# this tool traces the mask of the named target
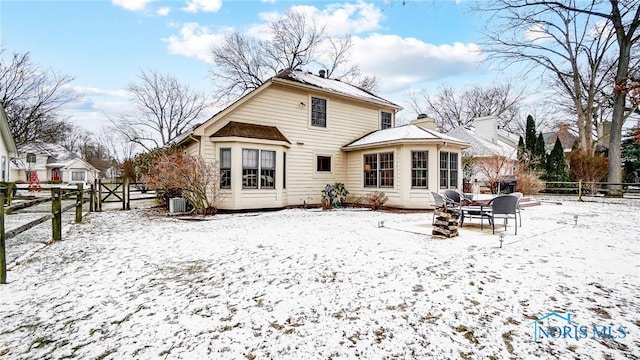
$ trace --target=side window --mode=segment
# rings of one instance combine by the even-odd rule
[[[231,188],[231,148],[222,148],[220,151],[220,188],[227,189]]]
[[[319,172],[331,172],[331,157],[329,156],[317,156],[316,167],[316,171]]]
[[[383,129],[387,129],[392,127],[392,114],[388,112],[381,112],[381,121],[380,128]]]

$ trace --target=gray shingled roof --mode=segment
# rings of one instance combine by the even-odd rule
[[[231,121],[211,136],[212,137],[239,137],[268,140],[282,141],[290,143],[286,137],[281,133],[277,127],[238,122]]]

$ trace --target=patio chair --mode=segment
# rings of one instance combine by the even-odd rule
[[[453,201],[455,203],[459,205],[461,204],[461,199],[463,198],[460,193],[454,190],[446,190],[444,196],[449,199]]]
[[[509,195],[517,197],[518,199],[517,213],[519,218],[518,221],[519,221],[519,225],[521,228],[522,224],[521,214],[520,201],[523,197],[523,193],[519,192],[514,192]]]
[[[517,235],[518,220],[517,215],[517,210],[519,201],[518,197],[510,195],[500,195],[491,200],[490,205],[491,205],[490,209],[486,213],[489,217],[491,221],[494,235],[495,233],[495,227],[496,219],[504,219],[505,232],[507,227],[507,223],[509,219],[514,219],[515,225],[515,235]]]

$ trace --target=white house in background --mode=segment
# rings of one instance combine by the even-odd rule
[[[498,128],[498,118],[495,116],[476,117],[473,122],[473,127],[469,128],[461,126],[450,130],[447,135],[466,141],[471,145],[462,152],[463,157],[487,158],[494,156],[500,156],[506,158],[507,162],[500,173],[512,181],[517,169],[518,161],[517,157],[519,136]],[[481,185],[487,180],[487,176],[477,170],[471,173],[469,180],[474,183],[476,178]]]
[[[429,191],[462,187],[459,153],[469,144],[456,138],[436,132],[430,119],[420,119],[419,123],[395,127],[395,115],[402,107],[366,91],[338,80],[326,78],[323,70],[317,75],[297,70],[285,70],[192,130],[177,137],[174,142],[183,147],[190,153],[217,164],[222,175],[218,185],[223,198],[218,208],[228,210],[274,208],[321,203],[321,192],[327,184],[344,183],[351,196],[364,196],[375,191],[382,191],[390,198],[385,205],[404,208],[428,208],[434,204]]]
[[[18,156],[13,160],[11,165],[14,181],[18,180],[29,182],[32,172],[36,172],[40,183],[44,183],[48,181],[59,181],[63,183],[74,182],[82,182],[91,183],[99,177],[99,170],[73,153],[67,150],[62,145],[40,142],[32,142],[18,146]]]
[[[10,167],[11,159],[17,156],[17,152],[16,145],[10,130],[5,111],[1,103],[0,104],[0,153],[0,164],[1,168],[0,173],[0,181],[12,181],[10,174]]]

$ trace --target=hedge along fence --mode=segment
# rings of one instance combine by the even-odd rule
[[[6,284],[6,274],[7,270],[6,257],[6,240],[14,237],[30,229],[47,221],[51,220],[52,226],[52,242],[58,241],[62,240],[62,213],[75,208],[75,222],[79,224],[82,220],[82,208],[84,203],[91,202],[90,211],[95,211],[95,191],[93,187],[89,190],[89,199],[84,198],[85,191],[80,183],[76,189],[73,189],[68,192],[62,193],[61,188],[51,188],[51,197],[35,200],[7,207],[0,206],[0,284]],[[51,213],[22,225],[10,231],[5,231],[5,214],[9,214],[16,210],[23,209],[47,202],[52,202]],[[76,202],[63,208],[62,205],[62,198],[71,194],[75,194]],[[0,191],[0,204],[4,204],[5,198],[4,194]]]

